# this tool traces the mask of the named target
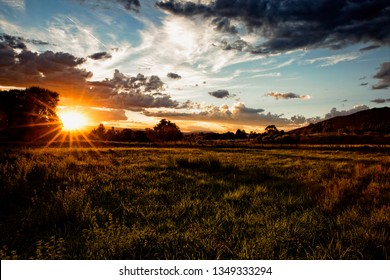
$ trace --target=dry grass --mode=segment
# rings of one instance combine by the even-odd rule
[[[172,148],[102,148],[97,150],[84,148],[71,149],[42,149],[4,150],[0,162],[0,211],[1,259],[245,259],[389,259],[390,243],[390,162],[388,154],[327,151]]]

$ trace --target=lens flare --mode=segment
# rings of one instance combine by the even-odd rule
[[[87,120],[85,115],[79,112],[73,111],[67,111],[58,114],[60,119],[61,119],[63,126],[63,130],[73,131],[75,130],[79,130],[83,129],[86,125],[87,124]]]

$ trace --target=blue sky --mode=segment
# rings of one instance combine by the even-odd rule
[[[390,5],[385,1],[337,1],[331,0],[309,1],[304,0],[284,1],[257,0],[217,1],[206,0],[194,1],[114,0],[110,1],[94,0],[0,0],[0,47],[1,64],[0,85],[3,89],[36,85],[59,91],[61,99],[59,110],[65,110],[75,106],[89,116],[90,124],[95,125],[103,122],[107,125],[138,128],[151,127],[164,117],[178,124],[183,131],[234,131],[239,128],[248,131],[262,131],[269,123],[288,130],[327,118],[370,108],[388,106],[390,102],[390,36],[387,29],[390,23]]]

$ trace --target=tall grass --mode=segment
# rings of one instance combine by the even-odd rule
[[[388,259],[390,247],[390,161],[388,155],[351,152],[336,152],[325,151],[218,149],[212,150],[189,148],[164,149],[146,148],[81,149],[45,149],[4,150],[0,159],[0,259],[241,259]]]

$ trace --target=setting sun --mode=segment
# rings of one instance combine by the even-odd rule
[[[73,111],[68,111],[66,112],[59,113],[59,116],[62,122],[64,131],[65,130],[78,130],[82,129],[86,124],[87,122],[85,115],[79,112]]]

